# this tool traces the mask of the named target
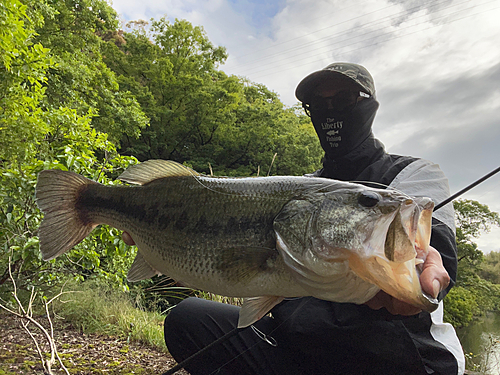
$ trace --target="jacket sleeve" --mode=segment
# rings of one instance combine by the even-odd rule
[[[448,180],[438,165],[423,159],[418,159],[404,168],[394,179],[390,185],[390,187],[403,192],[411,196],[430,197],[436,205],[450,196]],[[440,301],[445,296],[456,281],[457,269],[457,255],[455,235],[455,216],[453,204],[449,203],[433,213],[431,243],[431,245],[439,251],[442,257],[444,266],[448,273],[451,279],[450,286],[439,295]]]

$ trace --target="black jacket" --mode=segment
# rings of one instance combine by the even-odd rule
[[[412,317],[393,316],[384,309],[374,311],[365,305],[331,302],[308,297],[283,302],[272,310],[272,316],[281,324],[278,333],[281,342],[297,355],[303,357],[308,366],[303,369],[303,374],[432,374],[457,374],[457,361],[441,342],[436,341],[430,332],[432,324],[430,313],[424,312]],[[386,153],[382,144],[371,135],[362,144],[349,154],[338,160],[323,160],[324,167],[311,175],[315,176],[362,183],[380,188],[388,187],[408,167],[413,163],[419,163],[421,159],[406,156],[392,155]],[[456,245],[453,225],[447,225],[433,217],[431,245],[441,253],[444,265],[450,276],[451,283],[447,290],[442,292],[438,298],[442,299],[455,282],[457,267]],[[447,182],[441,178],[434,181],[422,183],[421,195],[426,197],[426,188],[442,188],[431,184],[445,184],[442,189],[447,190]]]

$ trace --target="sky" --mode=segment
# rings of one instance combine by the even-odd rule
[[[127,21],[165,17],[172,22],[176,19],[185,19],[196,26],[203,26],[211,43],[227,48],[228,60],[219,68],[228,74],[245,77],[253,82],[263,84],[278,95],[285,104],[291,106],[297,103],[294,93],[296,85],[307,75],[337,61],[353,62],[365,66],[374,78],[380,107],[373,127],[374,135],[384,143],[388,152],[424,158],[439,164],[449,180],[452,194],[500,166],[500,4],[500,0],[279,0],[113,0],[112,5],[125,25]],[[493,211],[500,212],[500,173],[462,196],[487,205]],[[476,241],[483,252],[500,251],[500,229],[496,228]]]

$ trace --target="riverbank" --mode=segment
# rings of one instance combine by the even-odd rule
[[[54,327],[54,335],[59,355],[70,374],[81,375],[99,374],[116,375],[134,374],[145,375],[159,375],[176,365],[175,361],[168,353],[144,344],[128,342],[126,338],[115,337],[98,334],[84,334],[62,319],[53,319]],[[22,328],[18,319],[11,315],[0,311],[0,375],[40,375],[44,374],[42,365],[34,343],[26,331]],[[29,325],[44,354],[49,352],[49,347],[42,335],[36,327]],[[65,374],[57,363],[54,367],[54,374]],[[186,371],[181,370],[177,374],[189,375]],[[43,317],[36,318],[46,326]]]
[[[467,361],[467,367],[475,370],[477,374],[487,374],[496,375],[500,374],[500,313],[490,313],[485,314],[481,319],[475,320],[468,326],[463,328],[457,329],[457,333],[462,345]],[[471,374],[475,374],[473,371]]]

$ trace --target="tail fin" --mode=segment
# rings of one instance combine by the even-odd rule
[[[36,202],[41,211],[45,214],[39,229],[40,250],[44,260],[51,260],[64,253],[80,242],[91,232],[95,225],[91,223],[84,223],[81,219],[76,204],[81,187],[88,184],[94,184],[95,182],[77,174],[72,172],[57,170],[44,170],[39,173],[36,189]]]

